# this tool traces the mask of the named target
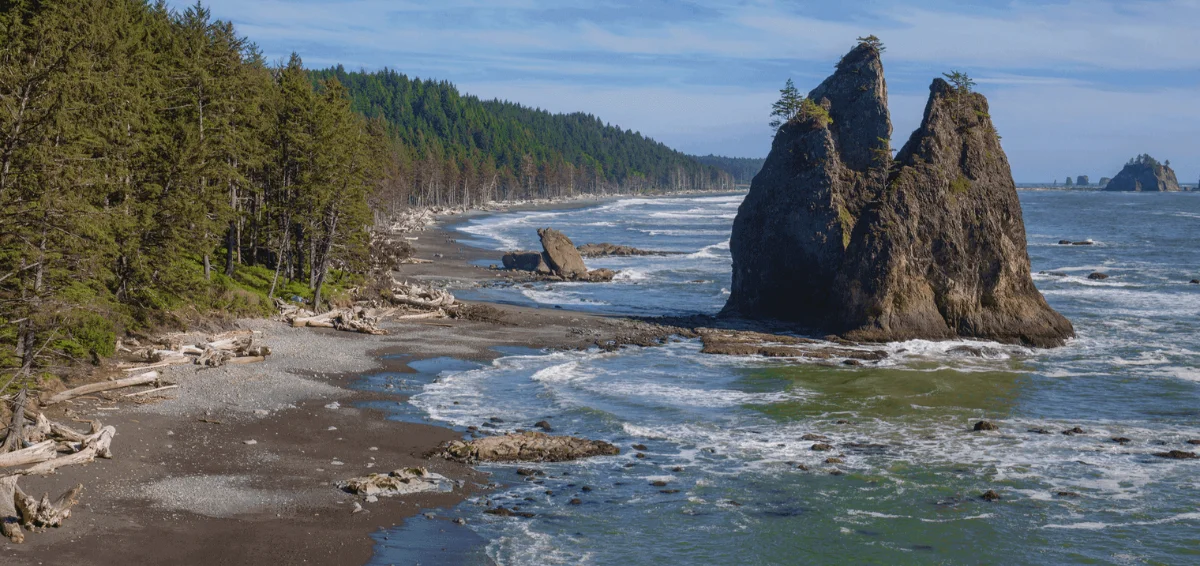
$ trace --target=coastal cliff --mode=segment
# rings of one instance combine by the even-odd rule
[[[886,87],[878,50],[866,44],[857,47],[841,61],[836,72],[808,96],[828,111],[832,123],[801,116],[781,128],[762,172],[756,177],[735,221],[731,244],[734,265],[733,284],[724,315],[788,321],[806,329],[838,333],[854,339],[876,341],[970,337],[1047,347],[1060,345],[1074,333],[1070,322],[1050,308],[1032,283],[1021,209],[1009,166],[983,96],[940,79],[934,80],[922,123],[892,161],[887,146],[891,126],[886,104]]]
[[[1118,174],[1105,186],[1104,190],[1111,191],[1158,192],[1177,192],[1182,190],[1178,183],[1176,175],[1169,165],[1169,161],[1165,163],[1160,163],[1151,156],[1144,154],[1130,160]]]

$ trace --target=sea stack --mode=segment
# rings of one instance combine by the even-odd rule
[[[808,95],[824,111],[804,112],[780,128],[762,171],[756,176],[735,220],[731,241],[734,268],[731,294],[723,315],[790,322],[802,330],[837,333],[852,339],[872,341],[969,337],[1046,347],[1058,346],[1074,334],[1071,323],[1049,307],[1032,282],[1021,209],[1009,166],[982,95],[934,79],[921,126],[892,161],[888,146],[891,130],[883,69],[878,48],[863,42],[842,59],[835,73]]]
[[[1143,154],[1130,160],[1118,174],[1106,185],[1105,190],[1112,191],[1156,192],[1177,192],[1182,190],[1177,180],[1175,172],[1169,167],[1169,162],[1161,163],[1147,154]]]

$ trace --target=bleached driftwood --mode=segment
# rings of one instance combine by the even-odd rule
[[[26,411],[14,401],[15,419],[6,436],[6,440],[20,437],[23,430],[36,429],[42,434],[51,438],[20,450],[10,451],[0,447],[0,468],[6,469],[0,479],[0,534],[14,543],[23,543],[25,535],[21,527],[34,532],[61,525],[70,515],[70,510],[77,502],[83,486],[79,484],[52,501],[47,493],[39,500],[24,493],[17,484],[20,476],[50,473],[61,467],[89,462],[97,458],[112,458],[111,443],[116,431],[112,426],[101,426],[98,422],[92,421],[92,433],[86,435],[67,426],[51,421],[40,412],[32,417],[33,424],[25,427]],[[73,453],[63,456],[58,455],[59,450]],[[24,397],[16,400],[23,404]]]
[[[53,405],[79,396],[116,389],[155,382],[159,379],[159,375],[155,370],[146,373],[126,378],[111,381],[94,383],[82,386],[59,393],[51,397],[44,402],[45,406]]]
[[[71,509],[78,501],[78,497],[84,487],[80,484],[65,492],[53,501],[49,499],[48,494],[44,495],[40,501],[33,498],[24,493],[19,487],[14,485],[14,501],[17,512],[21,520],[21,525],[28,529],[35,531],[44,530],[51,527],[59,527],[65,519],[70,516]]]
[[[125,398],[139,396],[162,391],[178,388],[180,386],[177,384],[168,385],[138,392],[130,393],[121,396]]]
[[[393,303],[431,309],[447,307],[452,306],[455,302],[455,297],[448,291],[406,282],[399,282],[393,278],[390,299]]]
[[[0,468],[8,468],[40,463],[55,458],[57,454],[56,448],[56,444],[54,440],[46,440],[23,449],[6,453],[0,454]]]
[[[105,426],[97,433],[88,437],[81,443],[82,447],[78,452],[64,456],[60,456],[17,471],[16,475],[43,475],[48,474],[61,467],[92,462],[97,458],[111,458],[111,441],[117,430],[112,426]]]
[[[16,544],[24,542],[24,534],[21,529],[20,520],[15,504],[18,477],[14,475],[0,477],[0,534]]]

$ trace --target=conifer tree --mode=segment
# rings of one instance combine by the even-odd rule
[[[773,104],[771,115],[772,119],[769,125],[776,130],[793,119],[800,113],[803,101],[805,98],[796,88],[791,78],[788,78],[784,88],[780,90],[780,98]]]

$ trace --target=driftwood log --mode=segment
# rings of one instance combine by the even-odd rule
[[[272,353],[269,347],[255,344],[252,331],[239,330],[208,337],[206,342],[195,344],[170,344],[172,349],[144,348],[133,352],[133,357],[148,365],[141,365],[123,368],[123,371],[130,372],[155,369],[178,364],[194,364],[209,367],[218,367],[227,363],[251,363],[263,361]],[[174,342],[170,337],[163,337],[166,342]]]
[[[111,381],[89,384],[61,392],[51,397],[44,402],[45,407],[84,395],[121,388],[152,383],[158,381],[160,375],[155,370],[138,375]]]
[[[53,500],[46,494],[39,499],[26,494],[18,485],[19,478],[26,475],[50,473],[61,467],[89,462],[97,458],[112,458],[111,443],[116,433],[115,428],[92,421],[91,432],[86,434],[60,423],[51,421],[42,413],[30,413],[27,392],[23,390],[12,398],[13,418],[6,428],[4,440],[0,445],[0,534],[14,543],[22,543],[26,537],[25,530],[35,532],[59,526],[68,518],[83,489],[82,485],[75,486]],[[23,448],[13,449],[29,442],[35,442]],[[92,385],[110,386],[116,382]],[[79,388],[66,393],[78,392]]]

